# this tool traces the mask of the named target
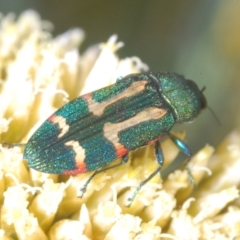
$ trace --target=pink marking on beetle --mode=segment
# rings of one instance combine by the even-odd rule
[[[64,144],[67,146],[73,147],[72,148],[75,153],[75,159],[76,169],[64,172],[64,174],[75,174],[85,172],[87,171],[86,165],[84,161],[85,157],[86,157],[85,153],[85,149],[80,145],[78,141],[69,141]]]
[[[87,94],[83,96],[84,100],[85,98],[88,104],[89,112],[93,113],[93,115],[100,116],[102,115],[106,107],[107,107],[113,103],[118,101],[124,98],[130,97],[135,95],[141,92],[145,89],[145,85],[147,84],[147,81],[143,80],[141,81],[133,82],[130,86],[120,93],[114,96],[110,99],[109,99],[104,102],[97,102],[92,99],[91,94],[90,96]]]
[[[108,122],[104,124],[103,130],[104,134],[105,137],[110,140],[113,139],[118,139],[118,133],[123,130],[128,129],[126,128],[132,127],[143,122],[149,121],[154,119],[155,120],[160,119],[165,115],[167,111],[164,109],[159,108],[155,107],[150,107],[130,118],[124,121],[117,123],[112,123]]]
[[[91,100],[92,98],[92,94],[90,93],[88,93],[81,96],[81,97],[87,100]]]
[[[52,114],[54,115],[51,115],[48,119],[48,121],[53,122],[51,123],[57,124],[59,128],[61,131],[62,132],[58,135],[58,139],[59,138],[65,135],[65,132],[66,134],[69,130],[70,126],[66,123],[66,119],[63,117],[59,116]]]
[[[53,115],[50,116],[47,120],[54,123],[56,117],[57,116],[53,114]]]
[[[154,119],[155,120],[160,119],[168,112],[164,109],[163,109],[155,107],[150,107],[130,118],[124,121],[117,123],[112,123],[108,122],[104,124],[103,129],[103,133],[105,138],[109,140],[116,148],[116,151],[119,151],[119,154],[121,154],[121,150],[122,146],[124,147],[119,141],[118,133],[126,129],[137,125],[143,122],[149,121]],[[120,155],[123,156],[124,154]]]

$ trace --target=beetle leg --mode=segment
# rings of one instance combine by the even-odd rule
[[[139,184],[137,188],[134,192],[131,197],[128,198],[129,204],[128,203],[127,207],[130,207],[133,201],[138,193],[142,187],[144,185],[153,178],[156,174],[160,173],[160,171],[164,163],[164,158],[160,143],[158,140],[157,142],[155,142],[154,152],[155,158],[156,158],[159,165],[159,166],[152,174]]]
[[[100,173],[107,170],[112,169],[116,167],[120,166],[128,162],[129,156],[128,158],[128,154],[127,154],[122,157],[122,161],[120,163],[116,164],[115,165],[100,169],[101,170],[96,170],[88,179],[85,183],[83,187],[80,190],[80,195],[79,193],[78,198],[82,198],[84,194],[86,191],[87,187],[90,182],[94,177],[96,175],[99,173]]]
[[[182,152],[187,156],[187,158],[183,164],[188,174],[189,182],[194,185],[195,185],[195,181],[189,168],[187,164],[188,164],[191,159],[192,153],[191,155],[191,151],[187,144],[182,140],[176,136],[171,133],[168,134],[169,137],[173,142],[179,149]],[[172,162],[163,173],[163,177],[167,175],[171,172],[182,165],[181,161],[179,166],[178,161],[177,163],[176,160]]]

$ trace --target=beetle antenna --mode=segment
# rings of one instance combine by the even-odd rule
[[[202,93],[206,90],[206,86],[205,86],[200,90]]]
[[[206,106],[210,111],[217,122],[218,122],[219,126],[221,126],[221,123],[217,116],[213,110],[214,109],[212,109],[208,106]],[[201,90],[202,93],[206,90],[206,86],[204,86]]]
[[[221,123],[214,111],[208,106],[207,107],[210,111],[217,122],[218,122],[219,126],[221,126]]]

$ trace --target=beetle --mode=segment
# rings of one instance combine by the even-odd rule
[[[133,150],[151,144],[155,144],[154,150],[156,159],[159,165],[157,169],[146,179],[141,183],[129,200],[131,205],[131,203],[142,186],[158,173],[159,173],[164,163],[164,159],[160,143],[161,138],[168,136],[183,153],[190,159],[191,153],[189,148],[186,143],[175,136],[170,131],[175,123],[189,122],[195,119],[200,112],[206,107],[206,99],[202,92],[192,80],[187,80],[182,76],[175,73],[163,72],[132,74],[119,79],[115,84],[81,96],[66,104],[49,117],[30,138],[25,147],[23,159],[27,159],[29,167],[41,172],[55,174],[62,174],[69,175],[95,171],[83,187],[81,197],[86,190],[88,184],[93,177],[98,173],[125,163],[128,161],[128,153]],[[122,157],[122,161],[110,167],[104,167],[116,159]]]

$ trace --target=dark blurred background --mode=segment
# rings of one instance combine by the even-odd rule
[[[151,71],[173,71],[182,74],[187,78],[196,81],[200,88],[206,86],[205,94],[209,105],[214,111],[221,123],[220,127],[208,109],[200,115],[193,124],[182,125],[176,129],[187,130],[187,140],[193,152],[202,147],[207,143],[216,146],[224,137],[230,131],[239,126],[240,118],[239,112],[240,108],[240,0],[234,0],[134,0],[61,0],[43,0],[39,1],[27,0],[0,0],[0,11],[4,14],[12,12],[18,16],[23,10],[32,9],[37,10],[43,19],[51,21],[55,26],[53,34],[57,35],[73,27],[80,27],[86,32],[86,38],[81,51],[93,44],[106,41],[111,35],[116,33],[126,46],[118,52],[120,57],[137,56],[141,58],[143,62],[147,63]]]

